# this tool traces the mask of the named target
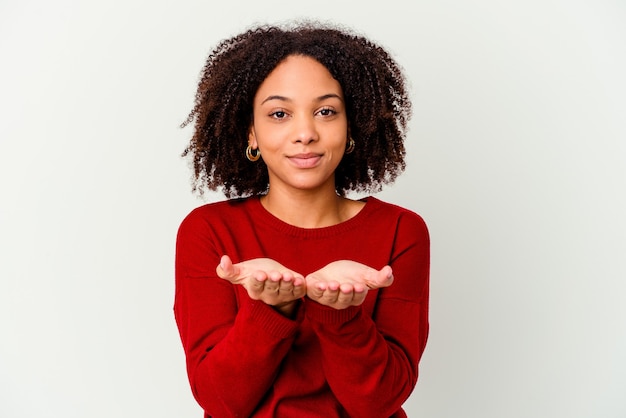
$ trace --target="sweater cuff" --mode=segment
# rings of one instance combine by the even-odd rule
[[[362,306],[351,306],[344,309],[336,309],[319,303],[307,298],[305,305],[305,312],[308,319],[321,323],[328,324],[341,324],[349,321],[353,319],[362,312]]]
[[[246,322],[249,326],[264,328],[270,334],[278,338],[289,338],[294,336],[299,327],[301,321],[289,319],[276,311],[270,306],[263,302],[257,300],[249,299],[244,301],[241,307],[242,320]]]

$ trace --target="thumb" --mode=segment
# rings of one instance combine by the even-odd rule
[[[321,282],[311,275],[308,275],[305,279],[306,286],[307,290],[307,295],[312,299],[316,300],[320,298],[323,294],[326,287],[323,282]]]
[[[368,282],[367,284],[370,289],[380,288],[387,287],[391,285],[394,279],[393,274],[391,267],[387,265],[377,272],[373,281],[374,282]]]
[[[220,260],[219,264],[216,268],[216,272],[220,278],[227,279],[237,275],[236,269],[231,260],[229,256],[223,255]]]

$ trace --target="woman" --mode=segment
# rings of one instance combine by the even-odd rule
[[[348,192],[376,192],[405,169],[403,140],[411,110],[401,69],[384,49],[359,35],[335,27],[306,23],[290,27],[262,26],[221,42],[211,53],[205,65],[188,123],[194,123],[194,135],[183,155],[192,157],[196,191],[221,189],[229,199],[194,209],[182,222],[177,238],[175,315],[186,356],[187,370],[193,394],[207,417],[404,417],[402,406],[416,385],[419,361],[426,344],[428,329],[429,238],[426,226],[418,214],[372,197],[356,200],[345,197]]]

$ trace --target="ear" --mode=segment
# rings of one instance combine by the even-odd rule
[[[254,125],[251,125],[248,132],[248,144],[254,149],[258,148],[258,144],[256,138],[255,130],[254,129]]]

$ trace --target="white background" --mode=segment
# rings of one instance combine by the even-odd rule
[[[199,73],[208,52],[218,41],[257,23],[278,22],[295,17],[321,18],[350,26],[387,47],[406,69],[415,108],[408,139],[407,173],[378,197],[413,209],[425,217],[432,235],[431,333],[416,390],[405,406],[411,418],[626,417],[626,4],[622,1],[495,0],[283,2],[273,0],[224,2],[131,0],[88,1],[0,0],[0,417],[153,417],[200,418],[201,412],[189,392],[182,350],[172,314],[174,238],[179,222],[194,207],[206,202],[191,195],[187,162],[179,157],[192,131],[178,128],[191,108]],[[205,201],[222,200],[221,194],[210,194]]]

